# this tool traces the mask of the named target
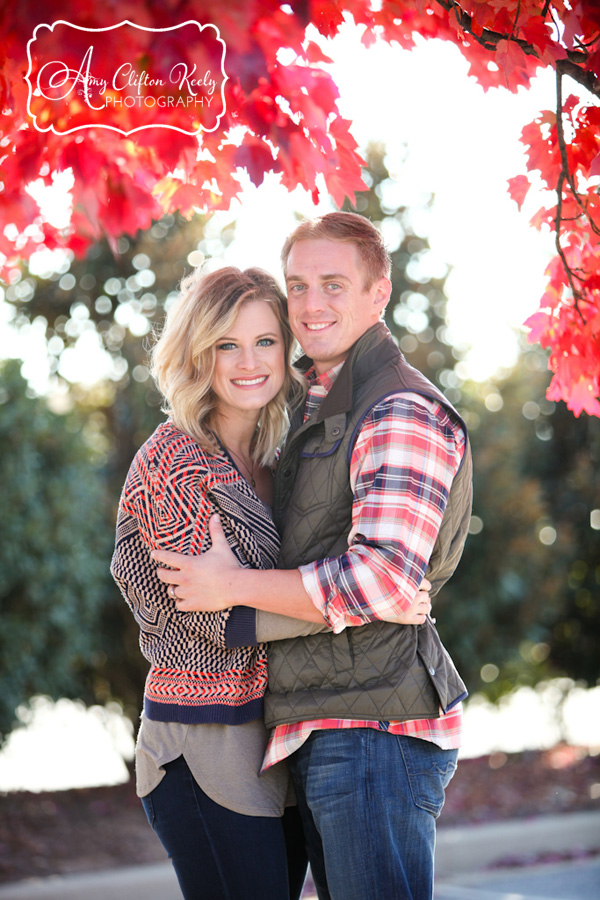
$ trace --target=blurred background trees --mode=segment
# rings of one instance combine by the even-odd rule
[[[469,539],[459,569],[434,602],[438,627],[472,693],[481,691],[492,701],[522,685],[531,685],[562,674],[591,686],[597,684],[600,623],[600,422],[594,417],[573,418],[564,405],[547,401],[545,394],[550,380],[545,352],[522,341],[519,362],[512,371],[489,383],[466,382],[460,364],[466,349],[448,327],[444,284],[447,272],[442,260],[435,259],[426,237],[423,213],[435,198],[425,198],[421,209],[409,209],[397,203],[395,182],[386,168],[385,148],[376,145],[369,148],[366,180],[371,183],[370,191],[358,195],[354,209],[380,224],[391,252],[393,291],[386,315],[387,323],[409,361],[441,388],[467,421],[474,455],[474,506]]]
[[[37,367],[47,378],[48,397],[36,397],[19,374],[17,361],[5,362],[0,372],[1,397],[0,420],[2,481],[8,485],[11,501],[1,504],[0,533],[11,536],[0,550],[3,567],[0,596],[3,618],[0,633],[0,675],[4,688],[0,713],[0,734],[5,738],[15,723],[15,709],[38,692],[56,699],[65,696],[102,704],[116,698],[134,722],[138,717],[147,665],[138,649],[138,633],[126,604],[121,602],[109,572],[120,491],[134,453],[163,417],[160,396],[151,382],[146,364],[152,329],[159,322],[184,273],[192,270],[185,260],[204,238],[204,219],[186,223],[178,216],[166,216],[135,242],[121,238],[117,257],[104,241],[91,247],[84,261],[61,256],[58,269],[39,275],[26,274],[4,292],[12,312],[11,327],[25,336],[44,335]],[[70,380],[77,377],[77,358],[87,350],[105,373],[92,384]],[[37,599],[24,603],[22,582]],[[219,237],[211,242],[212,251],[223,249]],[[62,633],[52,631],[56,617],[62,622]]]
[[[0,370],[0,482],[3,488],[0,521],[0,593],[2,614],[0,632],[0,733],[5,737],[14,723],[15,709],[36,694],[95,700],[95,672],[104,664],[106,654],[102,622],[103,613],[110,601],[106,588],[106,560],[111,548],[111,518],[106,469],[90,450],[82,434],[83,418],[76,412],[60,417],[50,411],[44,400],[27,397],[27,385],[14,361],[2,363]]]
[[[138,649],[138,631],[108,572],[120,490],[133,454],[164,416],[147,368],[147,350],[183,275],[203,259],[219,259],[235,235],[233,225],[223,229],[199,216],[187,223],[177,215],[164,217],[135,240],[120,238],[116,257],[104,241],[91,247],[83,261],[64,256],[28,271],[7,288],[5,297],[13,330],[43,338],[37,364],[47,375],[47,396],[35,396],[13,361],[0,364],[0,467],[5,498],[0,510],[0,602],[2,610],[0,673],[4,689],[0,709],[0,731],[5,736],[14,724],[14,710],[35,693],[102,703],[117,699],[133,722],[138,716],[147,666]],[[355,210],[379,223],[393,258],[393,293],[386,320],[408,360],[442,388],[464,417],[470,430],[475,466],[475,500],[469,540],[458,571],[435,602],[438,628],[471,689],[496,699],[516,688],[562,674],[594,686],[600,645],[600,420],[583,415],[576,420],[563,405],[547,401],[546,353],[524,344],[517,366],[490,383],[468,382],[461,361],[467,349],[448,326],[444,283],[449,270],[428,245],[426,215],[435,198],[425,196],[419,209],[404,206],[381,144],[368,148],[367,191],[357,194]],[[89,385],[78,379],[74,362],[85,349],[99,364],[97,379]]]

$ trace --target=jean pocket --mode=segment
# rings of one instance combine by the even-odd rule
[[[148,821],[151,827],[154,828],[156,817],[154,806],[152,799],[152,793],[141,798],[141,801]]]
[[[405,765],[414,805],[428,812],[435,818],[439,817],[445,801],[445,791],[456,770],[457,750],[443,750],[433,743],[412,737],[397,736]]]

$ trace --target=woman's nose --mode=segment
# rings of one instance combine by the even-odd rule
[[[245,369],[252,370],[256,368],[257,362],[257,357],[256,352],[254,347],[248,347],[246,348],[242,348],[242,354],[240,359],[240,363],[241,367]]]

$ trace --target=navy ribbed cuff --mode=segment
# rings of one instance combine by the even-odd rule
[[[225,635],[225,644],[228,649],[251,646],[257,646],[256,625],[256,611],[253,607],[238,606],[234,606],[226,622]]]

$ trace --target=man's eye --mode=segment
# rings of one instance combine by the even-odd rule
[[[297,293],[304,289],[304,285],[300,284],[294,284],[290,286],[289,286],[288,290],[291,292]]]

